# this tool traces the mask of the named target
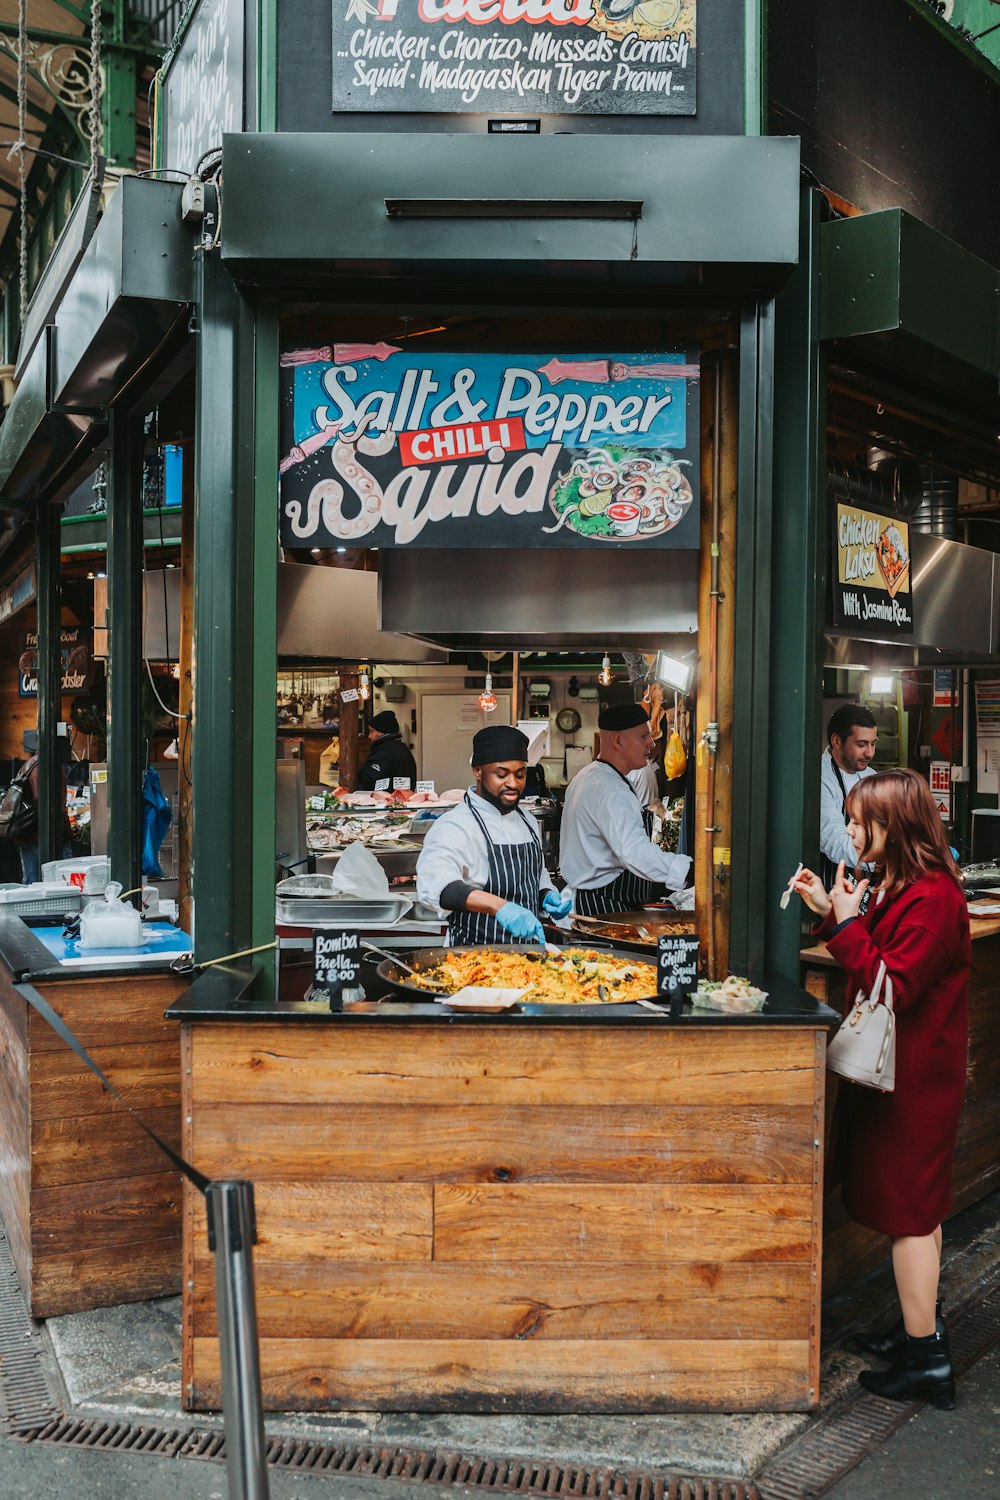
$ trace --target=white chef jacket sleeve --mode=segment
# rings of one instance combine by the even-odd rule
[[[822,762],[820,817],[820,850],[835,865],[844,860],[847,870],[853,870],[858,864],[857,850],[848,836],[844,818],[842,794],[832,771],[829,767],[833,762]]]
[[[641,817],[634,816],[639,806],[632,792],[628,790],[627,795],[632,801],[633,806],[629,807],[618,799],[618,808],[612,803],[602,808],[603,833],[611,850],[624,866],[638,876],[675,890],[684,887],[691,865],[691,857],[669,854],[655,846],[647,836]]]
[[[425,837],[416,868],[417,895],[421,903],[443,913],[439,898],[443,890],[454,881],[463,881],[477,886],[483,878],[481,850],[475,847],[470,831],[463,826],[463,819],[446,814],[436,821]]]

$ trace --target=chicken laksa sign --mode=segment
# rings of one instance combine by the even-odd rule
[[[333,107],[334,111],[574,113],[684,115],[696,114],[696,0],[333,0]]]
[[[343,546],[696,548],[698,544],[698,350],[601,356],[587,354],[473,355],[411,353],[389,344],[345,344],[282,354],[281,536],[283,545],[292,548]]]
[[[913,618],[908,525],[897,519],[865,511],[851,505],[839,504],[836,508],[836,545],[837,573],[834,581],[833,624],[840,626],[857,626],[868,632],[881,632],[889,635],[912,634]]]

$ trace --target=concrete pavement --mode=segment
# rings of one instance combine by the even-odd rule
[[[490,1417],[360,1412],[326,1416],[271,1415],[266,1422],[268,1436],[287,1435],[332,1444],[438,1449],[592,1467],[749,1479],[816,1419],[804,1415],[504,1416]],[[99,1310],[47,1322],[42,1341],[52,1384],[64,1411],[75,1416],[139,1421],[161,1427],[217,1426],[220,1418],[183,1412],[180,1407],[179,1298],[160,1302]],[[831,1492],[839,1500],[906,1494],[908,1500],[930,1500],[957,1487],[965,1500],[1000,1495],[1000,1468],[995,1434],[1000,1405],[997,1355],[993,1354],[960,1383],[958,1411],[951,1413],[925,1411]],[[0,1500],[15,1496],[153,1497],[174,1500],[226,1494],[225,1467],[212,1462],[19,1444],[10,1439],[0,1441]],[[864,1361],[851,1347],[852,1332],[892,1316],[892,1279],[886,1267],[824,1309],[823,1411],[849,1395]],[[1000,1193],[953,1220],[946,1230],[944,1288],[950,1308],[973,1301],[1000,1278]],[[273,1470],[272,1496],[352,1495],[414,1500],[416,1494],[457,1498],[484,1491],[337,1475],[323,1478]],[[935,1473],[934,1488],[914,1488],[914,1478]]]

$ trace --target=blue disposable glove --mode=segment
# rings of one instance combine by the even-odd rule
[[[545,912],[556,918],[562,918],[568,915],[572,908],[571,900],[556,890],[549,888],[542,901],[542,907]]]
[[[536,915],[521,905],[514,903],[506,903],[496,912],[496,922],[513,936],[534,942],[541,946],[545,944],[545,934]]]

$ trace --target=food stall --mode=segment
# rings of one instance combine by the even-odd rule
[[[180,1137],[180,1050],[175,1026],[163,1017],[165,1008],[185,992],[189,980],[171,971],[171,963],[191,942],[164,919],[151,924],[143,948],[89,954],[63,936],[63,916],[21,915],[9,904],[0,924],[0,1210],[22,1290],[35,1319],[175,1294],[179,1284],[181,1223],[180,1177],[130,1114],[121,1109],[31,1002],[36,995],[49,1004],[91,1053],[109,1080],[152,1128],[176,1150]],[[79,908],[80,892],[68,887],[50,909]]]
[[[968,891],[972,942],[967,1087],[954,1158],[954,1210],[966,1207],[1000,1185],[1000,1056],[995,1025],[997,965],[1000,958],[1000,866],[978,828],[996,806],[995,723],[1000,636],[997,590],[1000,562],[990,531],[975,521],[984,498],[962,474],[984,462],[968,438],[937,423],[930,435],[916,410],[897,412],[898,440],[891,451],[872,446],[868,469],[840,456],[859,428],[880,422],[877,395],[842,386],[832,397],[829,494],[830,584],[825,631],[824,718],[842,702],[859,702],[874,714],[878,736],[875,770],[909,766],[927,777]],[[836,1193],[825,1206],[824,1284],[828,1293],[841,1289],[885,1257],[885,1238],[850,1222]],[[805,938],[801,954],[803,983],[817,997],[839,1008],[844,998],[843,975],[824,945]],[[921,462],[921,446],[933,444],[938,459]],[[837,1081],[830,1081],[828,1116],[836,1103]]]
[[[185,1154],[207,1172],[246,1173],[254,1178],[258,1240],[254,1253],[264,1402],[267,1408],[503,1411],[806,1410],[818,1402],[821,1177],[825,1034],[835,1015],[786,981],[776,980],[763,1011],[737,1016],[687,1007],[678,1021],[658,1004],[521,1005],[495,1015],[463,1012],[401,989],[386,961],[366,985],[374,998],[333,1013],[316,1005],[192,993],[169,1011],[181,1030]],[[190,1408],[218,1407],[221,1392],[212,1269],[200,1197],[185,1190],[183,1389]]]

